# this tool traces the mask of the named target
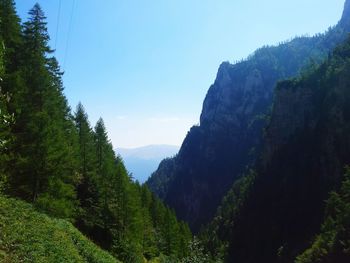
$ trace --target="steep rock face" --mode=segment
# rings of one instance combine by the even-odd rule
[[[200,120],[200,126],[192,128],[184,141],[179,153],[175,158],[172,170],[165,173],[165,169],[157,170],[147,183],[154,193],[158,194],[165,200],[167,204],[174,208],[178,216],[188,222],[194,231],[198,230],[202,224],[207,223],[213,216],[223,196],[228,190],[234,181],[245,171],[246,167],[254,163],[261,147],[262,129],[266,123],[265,118],[272,103],[273,91],[278,80],[291,77],[296,75],[312,61],[318,63],[339,43],[344,40],[349,30],[348,14],[345,9],[341,22],[335,27],[324,34],[309,38],[301,37],[275,47],[265,47],[258,50],[246,60],[233,65],[226,62],[220,66],[215,82],[210,88],[205,99]],[[166,182],[166,187],[162,186],[152,183],[156,181]]]
[[[346,44],[337,48],[332,57],[325,62],[319,69],[300,78],[283,82],[278,85],[270,122],[266,129],[266,134],[263,149],[262,162],[258,165],[256,178],[252,187],[248,198],[240,210],[239,215],[232,219],[229,255],[228,262],[293,262],[296,256],[304,250],[318,231],[323,220],[324,206],[330,190],[338,189],[344,170],[344,166],[350,163],[350,87],[350,39]]]
[[[349,25],[350,21],[350,1],[346,0],[345,4],[344,5],[344,9],[341,21],[339,22],[344,26]]]

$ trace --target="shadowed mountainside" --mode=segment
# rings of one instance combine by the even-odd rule
[[[199,126],[193,126],[187,135],[177,156],[162,162],[147,183],[151,190],[164,200],[170,206],[174,208],[178,216],[187,221],[195,232],[212,218],[223,197],[235,181],[245,172],[246,168],[254,164],[261,149],[263,128],[266,124],[267,116],[272,105],[273,93],[277,81],[292,77],[297,75],[311,64],[319,64],[328,54],[332,50],[345,39],[350,29],[349,6],[347,1],[342,19],[335,27],[329,29],[326,33],[317,35],[313,37],[299,37],[276,46],[261,48],[245,60],[233,65],[227,62],[223,63],[220,67],[215,81],[209,90],[204,101]]]

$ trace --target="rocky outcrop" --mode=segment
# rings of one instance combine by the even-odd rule
[[[272,89],[269,87],[265,87],[266,82],[263,78],[263,73],[258,69],[254,69],[248,70],[247,75],[241,77],[237,71],[245,63],[234,65],[225,62],[220,66],[215,83],[210,89],[204,101],[203,108],[200,120],[201,126],[205,129],[214,132],[218,131],[223,132],[230,130],[233,132],[240,128],[249,117],[253,117],[257,112],[256,107],[261,104],[268,104],[271,98],[271,93]]]

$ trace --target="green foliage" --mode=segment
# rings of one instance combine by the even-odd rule
[[[0,0],[0,31],[1,37],[6,47],[6,52],[4,55],[4,63],[6,66],[6,75],[11,75],[17,70],[19,65],[20,55],[19,49],[22,43],[20,19],[16,13],[14,0]],[[5,92],[9,92],[13,91],[15,87],[5,85]]]
[[[78,173],[77,177],[78,181],[77,188],[77,198],[80,204],[80,209],[77,217],[78,221],[77,224],[80,229],[84,229],[84,232],[91,232],[94,225],[101,225],[99,214],[98,201],[99,195],[98,197],[97,164],[97,159],[95,143],[95,135],[88,120],[88,116],[82,104],[79,102],[75,113],[74,120],[78,135]]]
[[[10,96],[8,92],[4,92],[3,81],[5,73],[5,55],[6,55],[4,42],[3,39],[3,32],[0,35],[0,193],[6,189],[8,180],[7,175],[6,165],[9,159],[10,154],[9,150],[9,146],[11,142],[12,138],[10,131],[10,126],[14,121],[13,115],[9,114],[8,109],[9,102],[10,100]],[[0,18],[0,28],[4,24]]]
[[[214,262],[210,260],[210,256],[205,252],[203,247],[198,239],[197,240],[196,236],[190,244],[190,248],[189,255],[180,262],[185,263],[207,263]],[[215,261],[218,262],[220,261]]]
[[[0,87],[0,193],[4,190],[6,183],[7,179],[4,167],[6,162],[7,157],[6,150],[9,138],[9,129],[8,131],[10,120],[10,116],[8,115],[7,108],[7,102],[5,94],[3,94],[1,86]],[[4,52],[4,47],[1,37],[0,39],[0,82],[1,84],[4,72],[3,56]]]
[[[32,206],[21,201],[17,201],[13,199],[5,198],[0,196],[0,262],[36,262],[40,263],[53,262],[118,262],[110,255],[99,248],[85,237],[67,221],[51,218],[43,214],[36,212]]]
[[[326,216],[319,235],[315,239],[310,248],[306,250],[296,258],[296,263],[333,262],[349,262],[350,258],[350,167],[347,167],[345,177],[340,190],[337,192],[332,192],[326,203]]]
[[[106,128],[101,118],[97,123],[93,132],[90,127],[87,117],[82,105],[78,105],[75,117],[76,126],[78,130],[80,145],[80,179],[77,187],[79,200],[81,205],[81,214],[88,216],[85,218],[78,216],[77,226],[85,233],[104,248],[109,250],[116,257],[124,262],[142,262],[156,258],[163,254],[166,258],[180,259],[188,254],[188,244],[192,236],[187,225],[182,222],[178,222],[174,213],[163,205],[149,190],[147,186],[142,186],[132,181],[120,157],[115,155],[113,147],[108,138]]]

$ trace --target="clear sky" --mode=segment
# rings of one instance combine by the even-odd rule
[[[73,110],[79,101],[83,103],[93,125],[101,115],[104,119],[114,147],[133,147],[151,144],[167,144],[180,145],[190,127],[198,123],[203,101],[209,87],[214,82],[218,67],[222,61],[236,61],[247,56],[260,46],[267,44],[276,44],[297,35],[312,34],[325,31],[330,25],[335,25],[341,16],[344,0],[143,0],[61,0],[61,7],[59,12],[60,0],[16,0],[17,10],[24,21],[27,17],[27,13],[36,1],[40,3],[47,16],[52,48],[56,48],[56,56],[65,72],[64,79],[65,93]]]

